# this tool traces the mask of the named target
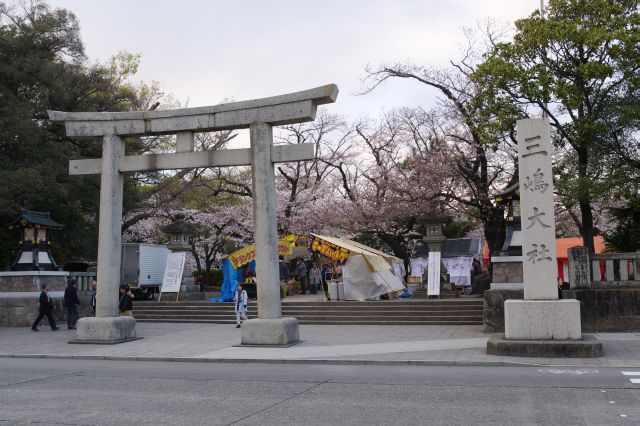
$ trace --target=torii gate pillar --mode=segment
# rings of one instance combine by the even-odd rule
[[[273,146],[272,126],[313,121],[318,105],[335,102],[338,94],[337,85],[327,85],[314,89],[268,98],[212,106],[169,111],[129,112],[86,112],[72,113],[49,111],[49,117],[54,122],[65,123],[67,136],[79,138],[103,138],[102,159],[72,160],[69,166],[71,175],[101,174],[96,313],[96,317],[81,318],[77,325],[77,342],[118,343],[136,338],[135,318],[118,316],[118,289],[120,281],[123,178],[124,172],[192,168],[252,165],[256,258],[256,278],[258,285],[258,318],[244,322],[241,332],[241,343],[248,345],[290,345],[299,341],[298,322],[295,318],[283,318],[280,301],[274,163],[310,160],[314,158],[314,144],[301,144],[289,146]],[[250,128],[251,149],[193,152],[193,132]],[[157,135],[162,134],[177,134],[177,152],[172,154],[156,154],[136,156],[124,156],[124,137]]]
[[[299,341],[298,322],[295,318],[283,318],[281,312],[277,225],[276,216],[276,198],[274,168],[271,157],[272,135],[272,127],[265,123],[253,123],[250,128],[250,134],[252,158],[252,185],[256,254],[256,267],[258,310],[258,319],[252,319],[245,322],[241,329],[241,344],[246,345],[288,345]]]

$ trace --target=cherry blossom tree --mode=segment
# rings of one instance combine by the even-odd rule
[[[332,181],[332,174],[335,170],[334,163],[343,162],[352,154],[352,147],[351,140],[354,134],[353,128],[343,119],[336,115],[321,113],[314,122],[291,125],[283,127],[276,138],[276,143],[289,144],[315,143],[315,159],[310,161],[278,164],[276,178],[277,197],[278,205],[278,225],[280,234],[297,233],[306,233],[312,230],[318,231],[319,223],[314,215],[315,208],[323,199],[330,198],[335,195],[331,185]]]
[[[427,134],[441,145],[446,144],[450,158],[448,164],[452,171],[454,187],[447,187],[439,194],[441,199],[464,208],[483,224],[485,237],[492,250],[497,250],[502,246],[506,231],[506,223],[503,209],[496,204],[494,195],[508,187],[517,179],[517,171],[514,166],[515,124],[517,119],[526,117],[526,111],[509,97],[496,95],[490,87],[483,86],[473,76],[483,59],[482,53],[490,50],[497,40],[502,38],[504,32],[489,23],[479,38],[473,32],[467,31],[467,42],[460,60],[452,61],[449,67],[435,68],[410,62],[397,62],[367,69],[367,93],[389,80],[403,79],[413,81],[438,93],[440,103],[430,111],[415,110],[415,123],[423,122],[430,130]]]
[[[172,222],[176,215],[181,214],[185,216],[185,221],[193,226],[193,232],[189,240],[190,248],[186,266],[187,270],[202,272],[207,278],[213,269],[219,268],[221,259],[243,245],[249,244],[253,235],[251,208],[250,203],[243,202],[232,205],[214,205],[206,211],[185,208],[177,209],[155,210],[152,215],[138,221],[127,229],[123,235],[123,240],[127,242],[141,242],[161,244],[168,243],[168,237],[162,232],[162,228]]]
[[[343,156],[339,161],[327,161],[333,169],[330,181],[334,197],[326,197],[317,204],[315,218],[324,225],[353,234],[366,234],[374,236],[377,241],[408,262],[415,233],[425,217],[444,214],[445,206],[440,199],[442,188],[450,175],[447,165],[447,144],[440,145],[430,137],[426,129],[417,130],[419,126],[407,109],[386,114],[380,121],[363,120],[354,125],[353,137],[349,139],[348,155]],[[413,123],[413,127],[407,125],[407,119]]]

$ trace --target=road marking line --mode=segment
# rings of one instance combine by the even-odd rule
[[[563,374],[571,374],[575,375],[590,374],[598,373],[600,371],[596,370],[582,370],[578,369],[574,370],[552,369],[546,368],[548,369],[539,369],[538,372],[546,373]]]
[[[622,374],[626,376],[640,376],[640,372],[636,372],[622,371]]]
[[[638,384],[640,384],[640,379],[630,379],[631,383]]]

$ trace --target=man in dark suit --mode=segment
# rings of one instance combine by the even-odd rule
[[[51,327],[52,331],[58,330],[54,319],[52,313],[54,306],[48,293],[49,290],[48,285],[45,284],[39,297],[39,314],[31,328],[34,331],[38,331],[37,326],[44,316],[46,316],[48,320]]]
[[[96,307],[97,287],[97,278],[94,276],[92,279],[92,295],[91,302],[93,310],[93,315],[95,318],[96,314]]]
[[[64,305],[67,311],[67,321],[68,329],[76,329],[76,324],[79,318],[78,307],[80,305],[80,301],[78,297],[76,283],[76,279],[71,279],[69,282],[64,294]]]

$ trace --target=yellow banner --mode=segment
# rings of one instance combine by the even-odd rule
[[[237,269],[256,259],[255,248],[255,244],[243,248],[229,255],[228,257],[234,268]],[[293,246],[290,237],[286,237],[278,241],[278,256],[287,256],[293,254]]]
[[[331,243],[316,236],[314,236],[309,246],[310,250],[316,253],[318,253],[328,258],[333,261],[336,261],[340,263],[344,263],[347,259],[349,252],[348,250],[335,244]]]

